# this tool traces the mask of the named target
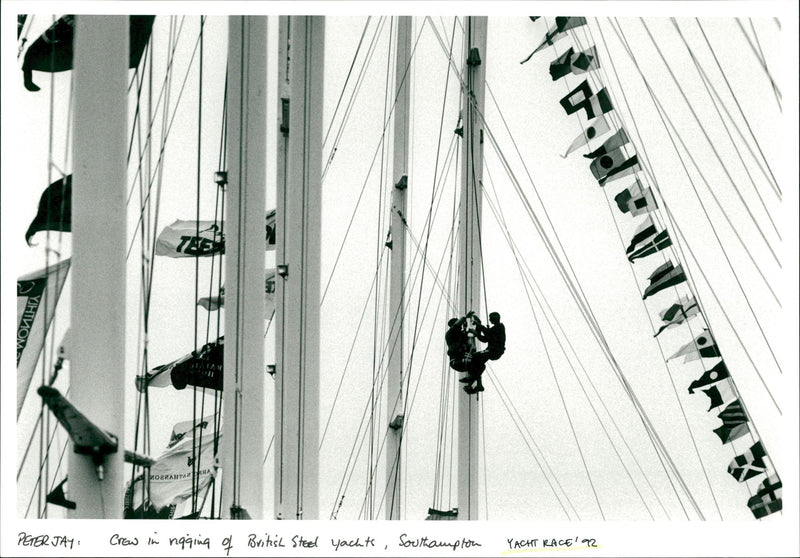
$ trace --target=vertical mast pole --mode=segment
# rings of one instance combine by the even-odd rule
[[[485,74],[487,17],[466,17],[464,49],[465,62],[464,77],[467,87],[463,93],[462,185],[459,218],[459,256],[460,268],[458,298],[459,315],[463,316],[470,310],[480,314],[481,288],[481,263],[480,220],[482,195],[481,188],[483,161],[483,127],[476,109],[483,115]],[[478,397],[467,394],[458,388],[459,411],[458,478],[458,518],[464,520],[478,520],[479,488],[479,432]]]
[[[102,466],[102,479],[91,457],[70,452],[68,461],[70,498],[77,503],[77,508],[68,514],[70,518],[91,519],[121,519],[123,514],[124,478],[124,401],[126,278],[125,262],[126,244],[125,192],[126,184],[127,89],[129,36],[128,17],[77,15],[74,50],[74,181],[72,211],[72,290],[71,401],[94,423],[117,437],[117,452],[105,456]]]
[[[386,442],[386,519],[401,519],[401,442],[404,422],[403,407],[404,329],[405,243],[406,200],[408,183],[408,161],[410,120],[409,115],[410,75],[409,68],[411,45],[411,16],[402,16],[397,18],[395,89],[393,159],[393,191],[390,229],[391,234],[390,315],[390,332],[388,340],[389,361],[387,379],[387,418],[390,430]]]
[[[229,22],[227,144],[228,178],[225,227],[226,243],[226,291],[223,407],[224,411],[224,431],[220,452],[223,473],[221,509],[223,517],[263,519],[264,401],[265,256],[266,174],[266,80],[267,18],[262,16],[230,16]]]
[[[319,370],[320,244],[324,38],[324,17],[281,16],[279,27],[279,117],[276,231],[276,322],[275,427],[275,518],[280,519],[319,519]]]

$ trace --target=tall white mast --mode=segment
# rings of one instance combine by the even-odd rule
[[[101,467],[88,455],[69,453],[69,495],[78,507],[68,515],[72,518],[93,519],[105,518],[121,519],[123,514],[124,480],[124,421],[126,278],[125,264],[126,238],[125,200],[127,169],[127,90],[129,35],[128,17],[77,15],[75,24],[74,59],[74,127],[72,211],[72,278],[70,399],[91,421],[117,438],[117,452],[104,456]]]
[[[319,519],[319,368],[320,246],[323,78],[325,21],[323,17],[282,16],[279,25],[279,101],[278,114],[280,130],[278,138],[276,235],[276,320],[275,429],[275,517],[279,519]]]
[[[387,420],[390,431],[386,443],[386,482],[385,511],[386,519],[401,519],[401,443],[404,419],[403,408],[404,329],[405,247],[405,222],[407,217],[406,204],[408,181],[408,163],[410,120],[409,115],[410,75],[409,68],[411,44],[411,16],[397,17],[395,89],[393,159],[393,191],[390,229],[391,233],[390,314],[390,332],[388,340],[389,357],[387,379]]]
[[[480,315],[481,289],[481,261],[482,257],[480,235],[482,193],[481,188],[483,161],[483,127],[476,109],[483,115],[484,99],[487,17],[466,17],[464,49],[465,62],[464,79],[468,87],[463,92],[462,185],[459,218],[459,261],[460,267],[458,297],[459,315],[463,316],[471,310]],[[479,434],[478,397],[470,395],[459,389],[458,499],[458,520],[478,520],[479,488]]]
[[[228,178],[225,227],[226,243],[226,291],[223,410],[224,428],[220,453],[223,473],[221,504],[222,517],[263,519],[264,399],[265,258],[266,172],[266,102],[267,18],[262,16],[230,16],[229,22],[227,141]]]

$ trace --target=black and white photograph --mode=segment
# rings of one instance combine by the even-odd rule
[[[2,429],[0,554],[18,556],[496,556],[796,556],[800,554],[798,240],[798,5],[792,1],[738,2],[22,2],[2,3]],[[16,330],[16,364],[11,362],[11,330]]]

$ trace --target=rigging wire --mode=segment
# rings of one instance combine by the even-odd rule
[[[358,451],[355,446],[356,442],[355,441],[349,457],[348,458],[348,462],[345,467],[345,474],[344,476],[348,479],[343,478],[340,484],[339,491],[336,496],[336,500],[340,502],[340,494],[343,498],[343,491],[342,487],[344,487],[344,491],[346,491],[351,479],[353,474],[354,468],[350,469],[350,463],[352,460],[354,455],[360,454],[361,448],[363,445],[366,434],[362,435],[361,433],[361,429],[363,426],[369,406],[369,400],[367,403],[362,414],[361,422],[358,428],[356,435],[356,440],[361,439],[361,442],[358,446]],[[385,370],[381,376],[380,381],[378,385],[378,395],[380,395],[383,382],[386,376],[386,372]],[[411,288],[412,290],[417,281],[417,278],[420,274],[421,267],[417,267],[416,270]],[[411,303],[410,297],[404,297],[405,301],[406,309],[404,313],[407,313],[407,309]],[[365,302],[365,310],[372,292],[370,291],[367,296],[367,300]],[[416,257],[412,261],[411,267],[414,268],[414,262],[416,261]],[[406,280],[407,283],[412,280],[409,276]],[[407,291],[410,287],[405,287],[403,291]],[[336,510],[333,511],[332,516],[336,514]],[[377,280],[377,274],[374,276],[376,277],[373,281]],[[392,404],[396,405],[397,401]],[[441,268],[441,260],[439,266]],[[430,295],[432,297],[432,290]],[[362,320],[363,318],[363,311],[362,313]],[[412,355],[413,353],[413,346],[412,348]],[[395,340],[395,346],[397,341]],[[350,471],[348,476],[348,470]],[[383,360],[382,356],[381,363]],[[379,365],[379,370],[381,367]],[[383,445],[381,443],[381,448]],[[398,450],[398,454],[400,453]],[[352,353],[352,346],[351,351]],[[410,371],[410,364],[409,369]],[[340,384],[341,386],[341,379]],[[349,355],[348,358],[349,361]],[[335,405],[335,399],[334,402]],[[406,417],[407,420],[407,414]]]
[[[371,20],[373,16],[368,16],[363,29],[350,66],[335,107],[329,124],[323,139],[322,145],[325,146],[340,106],[357,59],[368,28]]]
[[[760,193],[752,176],[732,135],[728,126],[723,118],[716,100],[712,94],[712,90],[716,93],[707,75],[692,51],[675,18],[670,18],[673,24],[694,63],[716,112],[737,155],[739,160],[753,187],[754,191],[764,210],[768,219],[774,230],[778,240],[782,240],[780,233]],[[743,204],[745,203],[737,187],[736,190]]]
[[[708,480],[707,474],[705,473],[705,467],[703,467],[704,473],[705,474],[706,474],[706,478],[709,488],[710,491],[711,489],[712,496],[714,495],[713,490],[711,487],[710,483]],[[611,211],[610,201],[609,203],[609,210],[612,214],[612,220],[613,218],[613,211]],[[664,357],[663,350],[661,349],[661,345],[659,342],[659,348],[662,352],[662,357]],[[629,46],[628,48],[627,46],[629,55],[633,56],[632,55]],[[646,151],[643,150],[642,152],[646,160]],[[670,212],[668,208],[667,207],[668,216],[669,214],[670,218],[672,217]],[[717,505],[718,514],[719,512],[721,518],[721,512],[720,512],[718,504]],[[702,464],[702,460],[700,457],[698,451],[698,457],[701,461]],[[602,33],[602,29],[600,28],[601,37],[603,35]],[[679,244],[678,246],[681,251],[682,254],[682,247],[681,249]],[[620,240],[622,243],[622,239],[620,234]],[[714,497],[715,505],[716,503],[716,498]],[[673,389],[675,390],[674,383],[673,385]],[[612,62],[612,70],[613,68],[613,60]],[[672,382],[672,378],[670,375],[670,379]],[[694,439],[692,435],[693,442],[694,444]],[[614,68],[614,70],[616,76],[616,71]],[[663,115],[662,117],[662,124],[663,122]],[[603,37],[604,42],[605,42],[605,38]],[[676,399],[677,397],[677,391],[676,393]],[[697,450],[696,446],[695,444],[696,452]],[[618,230],[618,235],[619,233],[619,228]],[[687,428],[688,426],[688,421],[687,423]],[[622,40],[622,37],[619,38]],[[685,260],[685,256],[683,259]],[[696,287],[694,290],[696,291]],[[648,317],[649,319],[649,315],[648,313]],[[651,320],[651,324],[652,326],[652,322]],[[738,335],[737,333],[737,337],[738,339]],[[685,419],[685,415],[684,413],[684,417]],[[620,31],[621,33],[621,28]],[[607,44],[606,47],[607,49]],[[624,96],[624,91],[623,94]],[[627,100],[626,103],[627,105]],[[634,124],[635,126],[635,121]],[[638,129],[637,132],[638,134]],[[616,220],[615,223],[616,225]],[[712,290],[713,292],[713,287]],[[704,315],[705,317],[705,312]],[[687,324],[688,326],[688,321]],[[710,324],[709,327],[710,329]],[[735,390],[735,385],[734,388]],[[681,407],[682,409],[682,404]]]
[[[740,18],[736,18],[736,21],[742,33],[745,37],[755,56],[770,82],[779,108],[782,113],[782,94],[778,86],[773,78],[765,60],[760,50],[760,44],[757,48],[742,24]],[[758,41],[757,36],[755,36],[756,42]],[[750,21],[752,27],[752,18]],[[754,35],[755,35],[755,29],[753,29]]]
[[[175,16],[171,16],[169,26],[168,50],[172,46],[167,58],[167,64],[164,73],[164,78],[161,85],[155,106],[156,107],[148,106],[148,112],[158,111],[163,98],[168,98],[175,57],[175,52],[177,48],[180,36],[183,30],[184,18],[182,20],[176,34],[175,27]],[[146,139],[147,155],[150,155],[150,147],[156,116],[155,115],[148,121],[148,135]],[[133,177],[132,184],[134,184],[141,170],[141,160],[137,165],[137,174]],[[133,185],[126,201],[126,206],[128,205],[133,194]],[[152,71],[152,53],[151,55],[151,73]],[[167,99],[164,104],[169,104]],[[163,135],[163,125],[161,131]]]
[[[544,232],[516,178],[507,161],[501,155],[501,160],[523,204],[523,208],[527,211],[545,241],[546,246],[555,262],[561,271],[567,285],[571,290],[576,301],[599,344],[610,360],[618,378],[628,393],[639,415],[654,438],[663,447],[663,443],[653,429],[644,409],[641,405],[624,376],[595,320],[590,319],[591,312],[584,300],[577,296],[577,291],[575,286],[565,273],[563,266]],[[491,141],[496,141],[489,126],[484,120],[485,129]],[[451,57],[450,62],[455,74],[460,75]],[[669,463],[674,470],[674,464],[666,453]],[[440,37],[437,37],[443,49],[446,50]]]
[[[584,386],[567,354],[566,350],[561,342],[545,309],[546,304],[562,334],[575,355],[597,398],[609,416],[616,429],[652,490],[652,486],[647,479],[630,447],[616,424],[603,399],[591,380],[555,314],[550,307],[542,293],[541,297],[534,292],[537,303],[542,310],[542,314],[568,363],[575,378],[578,382],[597,420],[619,460],[622,466],[651,518],[655,519],[653,515],[616,446]],[[519,250],[514,242],[504,217],[498,201],[494,202],[487,197],[488,204],[501,228],[514,256],[520,276],[525,286],[526,295],[532,312],[536,312],[528,290],[529,285],[522,268],[522,262],[519,256]],[[533,275],[528,267],[528,272],[534,282]],[[486,169],[488,175],[488,165]],[[656,498],[660,501],[656,493]]]
[[[653,429],[644,409],[632,390],[614,357],[585,298],[578,295],[578,291],[582,292],[579,281],[575,278],[576,286],[568,275],[553,246],[543,229],[520,185],[504,156],[501,155],[501,160],[523,204],[523,208],[527,211],[543,240],[566,284],[600,346],[609,359],[616,374],[631,399],[640,417],[653,438],[663,448],[663,443]],[[489,139],[496,143],[494,136],[491,129],[480,112],[476,110],[482,119]],[[450,65],[456,75],[460,76],[459,70],[450,56]],[[440,45],[446,51],[443,40],[437,35]],[[674,464],[667,454],[666,456],[674,470]],[[527,167],[523,161],[523,166],[528,173]],[[466,86],[461,78],[462,88]],[[566,259],[569,266],[569,258]],[[534,192],[538,194],[534,187]],[[556,236],[556,241],[560,242]],[[545,216],[547,212],[545,207]]]
[[[354,444],[353,450],[351,450],[351,455],[345,468],[346,469],[345,476],[348,477],[345,485],[345,481],[344,477],[341,484],[340,483],[339,493],[337,493],[336,499],[341,503],[339,496],[342,492],[342,486],[344,486],[345,491],[352,477],[352,472],[354,469],[349,468],[349,463],[354,453],[360,453],[360,448],[363,447],[363,441],[366,436],[361,436],[361,428],[365,419],[368,406],[369,402],[368,401],[362,416],[361,423],[356,434],[356,439],[361,438],[361,443],[358,448],[358,452],[356,452],[355,443]],[[413,289],[416,284],[418,278],[422,269],[421,267],[413,267],[416,260],[416,256],[419,255],[419,250],[413,259],[411,265],[412,269],[417,269],[414,273],[414,277],[412,285],[410,288]],[[410,297],[404,297],[406,308],[404,314],[408,313],[408,308],[412,302]],[[381,378],[379,386],[379,392],[386,375],[386,372],[384,372]],[[407,371],[404,377],[410,377],[410,362],[407,366]],[[443,262],[445,253],[443,253],[442,258],[439,264],[440,269]],[[430,301],[426,306],[426,316],[430,303]],[[412,280],[410,277],[406,279],[406,283]],[[404,292],[409,290],[409,286],[404,288]],[[407,412],[404,408],[406,419],[408,418]],[[432,290],[429,296],[429,302],[433,292]],[[412,355],[414,351],[415,344],[412,347]],[[397,339],[392,347],[396,346]],[[349,476],[347,472],[348,468],[350,471]],[[437,187],[438,191],[443,191],[441,189]],[[370,295],[368,293],[367,300],[368,300]],[[397,401],[392,404],[396,405]],[[334,516],[336,512],[334,509]],[[438,212],[434,212],[434,215]],[[415,342],[416,344],[416,336],[415,338]],[[398,455],[401,453],[398,451]],[[397,457],[395,461],[397,463]],[[439,198],[441,201],[441,196]],[[424,315],[422,319],[424,320]],[[437,207],[438,209],[438,202]],[[452,229],[451,234],[452,236]]]
[[[434,165],[433,187],[426,221],[429,225],[427,229],[425,244],[422,254],[422,262],[426,262],[431,232],[433,227],[435,193],[437,176],[441,152],[442,138],[450,77],[450,71],[446,73],[437,141],[436,155]],[[420,283],[412,337],[412,345],[408,360],[408,370],[406,386],[401,392],[410,393],[411,370],[413,365],[416,343],[419,333],[420,311],[425,273],[425,268],[421,267],[422,271],[420,279]],[[457,18],[454,19],[448,53],[452,56]],[[405,430],[401,430],[399,438],[397,453],[402,452]],[[403,402],[403,415],[408,418],[409,406],[409,401],[407,397]],[[431,22],[431,27],[438,36],[435,26],[429,17],[425,19],[420,29],[420,34],[424,27],[425,21]],[[454,233],[453,226],[450,233]],[[452,146],[454,138],[451,138]],[[455,219],[452,224],[455,226]]]
[[[697,24],[721,75],[748,130],[755,144],[757,149],[767,168],[766,172],[760,162],[751,149],[749,142],[744,142],[762,172],[766,177],[768,172],[771,186],[780,200],[782,197],[782,191],[763,152],[760,144],[754,133],[739,101],[724,71],[713,47],[710,42],[703,26],[699,18],[694,18]],[[731,116],[729,116],[737,131],[739,130]]]
[[[145,46],[144,63],[143,67],[135,69],[134,78],[137,82],[136,93],[136,107],[133,118],[133,131],[130,146],[136,137],[140,163],[143,159],[141,115],[142,93],[145,81],[152,85],[152,40]],[[144,453],[148,452],[149,425],[147,399],[147,392],[142,393],[137,390],[136,407],[136,416],[134,422],[134,452],[139,450],[140,424],[144,433],[143,440]],[[137,347],[142,347],[142,352],[137,351],[137,357],[136,370],[147,371],[148,331],[148,325],[143,316],[143,304],[137,305],[139,323],[137,330]],[[146,251],[149,239],[147,233],[146,227],[142,226],[140,235],[141,249],[140,257],[141,289],[140,304],[145,299],[147,290],[146,281],[148,266]],[[142,474],[142,504],[146,501],[148,480]],[[137,466],[131,467],[130,487],[135,485]],[[140,208],[142,203],[143,187],[143,182],[141,173],[139,178]],[[145,80],[144,73],[146,67],[148,69],[150,80]],[[147,98],[149,111],[152,97]],[[128,163],[130,160],[131,148],[129,148]],[[148,65],[148,56],[151,60]],[[151,93],[150,87],[147,93]]]
[[[196,227],[195,236],[200,237],[201,164],[202,160],[202,123],[203,89],[204,35],[204,18],[201,14],[199,25],[198,94],[197,121],[196,184],[195,223]],[[200,461],[199,456],[202,439],[197,440],[196,430],[197,416],[197,388],[192,390],[192,467],[191,488],[192,514],[197,512],[199,485]],[[192,305],[194,330],[193,337],[193,351],[198,352],[199,309],[196,302],[199,298],[200,255],[196,253],[194,259],[195,266],[194,279],[194,301]],[[205,393],[205,388],[203,388],[203,396]]]
[[[386,135],[386,131],[390,122],[393,111],[397,101],[397,94],[389,111],[387,118],[384,122],[378,144],[375,149],[360,192],[340,246],[321,298],[321,304],[324,302],[334,274],[341,256],[343,249],[348,237],[357,211],[365,190],[376,159]],[[424,25],[423,25],[417,35],[401,84],[405,80],[416,50]],[[396,89],[400,92],[400,85]]]
[[[162,133],[164,133],[158,158],[156,162],[156,173],[150,177],[148,192],[146,199],[149,199],[154,182],[160,183],[166,146],[166,140],[172,128],[188,78],[191,67],[199,46],[199,37],[198,37],[182,83],[178,95],[175,108],[169,121],[163,117],[162,126]],[[133,234],[135,234],[142,221],[143,217],[140,213],[134,228]],[[131,244],[126,255],[126,259],[130,254],[133,244]],[[155,189],[160,196],[160,185]],[[135,181],[140,170],[137,169],[137,172],[133,179]],[[168,104],[168,97],[165,103],[165,111]],[[171,71],[169,75],[171,85]]]
[[[774,354],[763,330],[751,304],[750,303],[738,278],[738,277],[734,271],[731,263],[728,257],[727,253],[722,245],[721,241],[716,234],[716,231],[713,226],[711,229],[717,239],[718,243],[720,246],[727,262],[733,274],[733,276],[739,288],[742,293],[745,300],[759,328],[763,337],[769,348],[772,355],[775,361],[777,365],[777,360]],[[688,178],[694,189],[694,184],[685,166],[683,159],[680,155],[674,142],[673,135],[668,131],[670,130],[666,127],[666,123],[672,123],[668,117],[664,112],[663,107],[658,103],[657,99],[652,91],[649,86],[645,80],[645,84],[648,88],[649,93],[650,91],[650,96],[653,101],[655,105],[658,109],[660,118],[662,119],[662,123],[667,131],[668,134],[673,144],[673,148],[676,150],[686,173]],[[628,51],[629,56],[631,56],[635,65],[636,62],[626,40],[624,40],[624,33],[621,28],[617,31],[618,30],[612,26],[618,35],[620,39],[624,43],[626,48]],[[704,206],[701,201],[700,205],[703,210],[705,214],[707,219],[709,219],[709,217],[705,210]],[[680,137],[677,133],[677,130],[673,123],[672,127],[679,139],[680,141]],[[769,390],[764,381],[762,377],[762,383],[769,394]],[[657,191],[661,194],[660,190],[658,187],[657,183],[654,182]],[[732,323],[728,320],[729,325],[735,330],[735,328]],[[642,152],[646,160],[647,158],[646,152]],[[684,144],[684,150],[688,152]],[[773,397],[773,403],[777,404]],[[662,197],[662,202],[664,199],[663,194]],[[760,372],[759,373],[759,377],[761,377]],[[601,37],[602,35],[602,28],[601,31]],[[780,369],[779,363],[778,368]],[[772,398],[771,392],[770,395]],[[637,133],[638,135],[638,130]],[[693,159],[692,160],[694,163]],[[699,200],[699,195],[698,198]],[[737,336],[738,338],[738,333]],[[751,361],[752,363],[752,358]]]
[[[380,316],[379,303],[382,292],[379,286],[379,281],[376,282],[374,309],[372,380],[370,406],[370,437],[369,452],[367,462],[367,493],[370,497],[367,512],[369,519],[374,519],[374,498],[373,477],[372,473],[375,445],[375,386],[378,373],[376,366]],[[383,228],[382,217],[385,210],[383,198],[386,168],[386,159],[385,141],[383,137],[380,142],[381,155],[379,172],[377,209],[378,217],[376,231],[376,273],[379,277],[383,266],[381,265],[383,252]],[[389,27],[384,92],[383,122],[387,122],[387,106],[390,95],[391,41],[394,25],[394,18],[391,18]],[[388,129],[384,126],[384,132]],[[376,461],[374,466],[378,466]]]
[[[371,41],[355,83],[353,91],[350,97],[334,139],[324,167],[322,173],[322,182],[324,183],[328,171],[338,150],[338,146],[353,109],[362,85],[365,79],[368,68],[372,61],[378,41],[385,23],[385,17],[381,17],[376,25]]]
[[[691,429],[682,403],[678,395],[674,380],[669,371],[666,361],[666,356],[663,351],[660,340],[658,341],[658,345],[662,358],[665,362],[665,366],[667,369],[667,375],[670,381],[676,401],[678,402],[686,427],[699,462],[700,462],[706,481],[708,487],[720,518],[722,518],[721,512],[713,489],[709,480],[707,471]],[[615,226],[621,244],[624,246],[624,243],[612,209],[608,197],[607,191],[605,194],[608,208]],[[642,296],[641,290],[636,279],[636,275],[633,271],[633,265],[628,265],[640,295]],[[612,59],[610,59],[613,72],[619,82],[619,78],[616,72],[616,67]],[[647,311],[645,312],[653,330],[655,330],[650,314]],[[627,101],[627,97],[625,94],[623,88],[622,92],[626,107],[628,107],[629,112],[631,112]],[[646,152],[642,146],[642,152],[645,162],[649,162]],[[601,29],[600,27],[599,29],[607,51],[608,51],[608,47]],[[633,124],[638,136],[640,134],[634,118]],[[687,327],[689,327],[691,333],[691,327],[687,319]],[[677,297],[677,288],[672,288],[675,292]],[[655,184],[655,178],[651,176],[651,177]],[[657,183],[655,188],[658,190]],[[681,479],[682,485],[684,481]],[[649,168],[649,163],[646,167]]]
[[[48,134],[48,163],[47,167],[48,185],[53,183],[52,177],[53,163],[54,124],[55,116],[54,108],[55,90],[55,74],[51,71],[50,76]],[[45,431],[50,432],[50,414],[42,398],[39,411],[43,418],[39,423],[39,477],[44,466],[46,476],[48,473],[49,460],[44,448]],[[51,336],[50,359],[43,356],[48,352],[43,344],[43,355],[41,367],[41,381],[43,386],[46,382],[49,364],[52,360],[52,352],[53,344]],[[38,490],[37,505],[38,516],[42,518],[43,508],[46,514],[46,503],[43,507],[44,496],[42,492],[43,483],[37,482],[37,486],[34,491]],[[48,306],[47,301],[49,290],[44,291],[44,313],[45,323],[48,323]],[[50,264],[50,250],[45,252],[45,271],[49,274]],[[50,49],[51,65],[54,65],[55,53],[55,43],[53,42]],[[51,235],[49,229],[46,234],[46,246],[49,247]],[[61,231],[58,235],[59,248],[61,241]],[[54,15],[52,21],[54,26],[56,21]]]
[[[605,522],[606,517],[599,499],[584,453],[577,435],[573,421],[565,400],[560,383],[556,375],[554,365],[545,341],[540,322],[535,312],[532,312],[533,316],[540,339],[558,392],[561,403],[568,421],[571,433],[580,457],[585,472],[595,500],[598,506],[601,517]]]
[[[439,413],[437,425],[437,454],[434,472],[433,503],[435,508],[442,509],[444,495],[441,487],[445,481],[445,459],[450,455],[449,479],[453,478],[453,468],[452,459],[455,452],[452,446],[456,436],[452,431],[455,427],[455,420],[457,387],[452,380],[447,354],[443,351],[440,378],[440,390]],[[456,286],[456,277],[453,271],[455,243],[451,240],[455,230],[452,226],[448,243],[450,247],[446,279],[447,289],[439,284],[442,294],[451,302],[452,293]],[[451,222],[456,224],[459,211],[459,198],[455,195],[456,189],[454,184],[453,205],[451,215]],[[452,482],[447,482],[448,509],[450,505]],[[451,429],[450,438],[447,437],[447,429],[449,423]],[[455,133],[451,141],[451,148],[454,144]],[[450,441],[449,455],[447,445]],[[412,231],[408,231],[409,237]]]
[[[655,105],[658,109],[660,115],[664,113],[664,118],[672,127],[678,140],[706,186],[710,184],[703,174],[698,163],[695,160],[677,129],[665,113],[663,107],[653,91],[649,84],[640,71],[645,85]],[[778,305],[781,306],[780,301],[747,247],[725,211],[722,208],[718,199],[711,189],[708,188],[714,200],[717,204],[732,230],[754,267],[761,277],[765,285],[772,295]],[[683,158],[678,155],[684,167],[699,203],[705,214],[710,223],[710,218],[691,177],[688,172],[683,161]],[[622,34],[614,28],[615,31],[625,45],[629,55],[633,59],[634,65],[638,65],[630,48],[624,40]],[[727,258],[727,252],[716,234],[716,230],[712,225],[711,229],[714,234],[721,249]],[[675,146],[676,153],[680,153]],[[671,139],[673,134],[669,134]]]
[[[362,313],[348,355],[344,369],[340,378],[333,404],[324,428],[320,443],[321,449],[335,407],[345,374],[353,352],[358,335],[366,310],[369,298],[377,280],[377,274],[373,276],[373,282],[362,309]],[[438,205],[441,201],[442,183],[452,165],[453,156],[458,154],[455,149],[455,139],[453,138],[448,149],[448,152],[445,158],[445,166],[446,172],[440,175],[439,182],[435,187],[439,201],[437,204],[437,209],[434,213],[433,219],[438,211]],[[405,232],[415,245],[417,250],[412,259],[410,266],[413,270],[416,260],[416,258],[422,254],[422,250],[418,242],[406,225]],[[431,217],[430,214],[423,225],[423,231],[428,227],[433,225],[430,223]],[[410,280],[407,276],[403,292],[408,293],[411,287],[408,286]],[[433,273],[435,278],[435,273],[427,259],[423,258],[424,262]],[[402,313],[405,314],[409,304],[407,297],[404,296],[406,310]],[[453,308],[453,303],[448,299],[449,306]],[[440,288],[443,288],[440,283],[439,284]],[[396,326],[393,322],[392,327]],[[380,361],[383,362],[383,356]]]
[[[754,224],[766,246],[777,263],[779,268],[782,268],[781,263],[758,223],[746,203],[745,203],[737,186],[727,167],[713,143],[699,117],[690,102],[683,88],[678,81],[671,67],[667,61],[660,47],[653,36],[644,18],[638,18],[643,26],[673,81],[676,85],[681,95],[707,141],[721,167],[736,191],[744,207]]]

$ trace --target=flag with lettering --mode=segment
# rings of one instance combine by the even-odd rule
[[[709,370],[705,371],[701,377],[691,383],[688,389],[689,393],[693,394],[694,390],[702,388],[720,381],[725,378],[729,378],[729,372],[724,362],[722,360]]]
[[[566,17],[560,16],[555,18],[555,25],[547,32],[543,41],[530,55],[520,62],[522,64],[526,63],[532,56],[549,45],[553,45],[554,42],[566,36],[566,31],[586,24],[586,19],[583,17]]]
[[[643,294],[643,300],[664,289],[678,284],[686,280],[681,264],[674,266],[670,260],[655,269],[648,279],[650,283],[646,288]]]
[[[599,66],[596,48],[593,46],[588,49],[576,53],[572,46],[563,54],[551,62],[549,69],[553,82],[570,73],[578,75],[597,69]]]
[[[592,119],[613,110],[613,105],[605,88],[594,94],[590,85],[586,79],[583,82],[560,100],[560,104],[568,115],[581,110],[585,111],[587,119]]]
[[[711,358],[721,356],[714,339],[710,331],[704,328],[702,332],[692,341],[683,346],[675,353],[666,359],[667,361],[680,356],[684,356],[684,363],[702,358]]]
[[[718,416],[722,421],[722,425],[712,431],[719,436],[723,444],[728,443],[741,437],[749,433],[748,418],[739,400],[737,399],[727,405],[724,409]]]
[[[209,416],[196,423],[192,420],[177,423],[173,428],[172,435],[165,451],[159,456],[149,472],[150,490],[150,498],[154,509],[160,510],[173,504],[177,504],[193,496],[193,483],[199,496],[209,487],[211,480],[216,475],[214,450],[215,442],[213,416]],[[221,433],[217,439],[221,439]]]
[[[205,387],[221,391],[223,387],[224,336],[221,336],[218,340],[207,344],[197,351],[193,351],[174,361],[155,367],[143,376],[136,377],[136,388],[143,393],[145,387],[167,387],[171,385],[179,390],[185,389],[187,385],[199,387]]]
[[[66,259],[54,265],[18,278],[17,285],[17,416],[19,416],[26,395],[47,334],[55,313],[56,307],[69,270],[70,260]]]
[[[630,212],[632,216],[637,216],[643,213],[647,213],[658,207],[655,199],[650,188],[643,188],[638,177],[633,185],[616,195],[614,199],[621,212],[625,213]]]
[[[204,256],[210,256],[216,254],[224,254],[224,235],[222,231],[222,223],[214,221],[191,221],[178,220],[162,230],[156,241],[156,255],[168,256],[174,258]]]
[[[659,313],[660,317],[664,323],[654,335],[654,337],[658,336],[664,330],[672,326],[681,324],[687,319],[698,314],[700,309],[692,295],[685,295],[680,297],[678,301]]]
[[[275,310],[275,270],[274,268],[265,270],[265,319],[269,319],[273,314]],[[218,296],[203,297],[198,300],[197,304],[209,311],[217,310],[224,306],[225,296],[225,285],[220,288]]]
[[[201,256],[210,256],[218,253],[224,255],[225,243],[222,222],[212,221],[190,221],[176,220],[174,223],[165,228],[157,238],[156,249],[156,254],[175,258]],[[276,234],[276,209],[267,212],[265,228],[266,250],[275,250]]]
[[[576,137],[565,153],[565,154],[560,157],[565,158],[570,154],[581,147],[588,144],[589,141],[597,137],[599,137],[610,131],[610,127],[604,116],[600,115],[588,123],[586,130]]]
[[[768,515],[776,512],[782,510],[782,482],[776,473],[767,477],[759,486],[756,494],[748,500],[748,506],[756,518],[760,519]]]
[[[766,455],[760,439],[742,454],[735,457],[728,466],[728,472],[739,482],[743,482],[758,475],[766,472],[766,465],[764,459]]]
[[[32,246],[31,239],[36,232],[49,230],[54,231],[71,232],[71,199],[72,175],[70,174],[55,181],[47,187],[40,198],[36,215],[25,233],[25,239],[29,246]]]
[[[199,351],[193,352],[191,358],[175,365],[170,372],[170,377],[173,387],[178,390],[184,389],[189,385],[202,388],[207,388],[222,391],[223,387],[224,338],[221,336],[217,341],[206,344]]]

